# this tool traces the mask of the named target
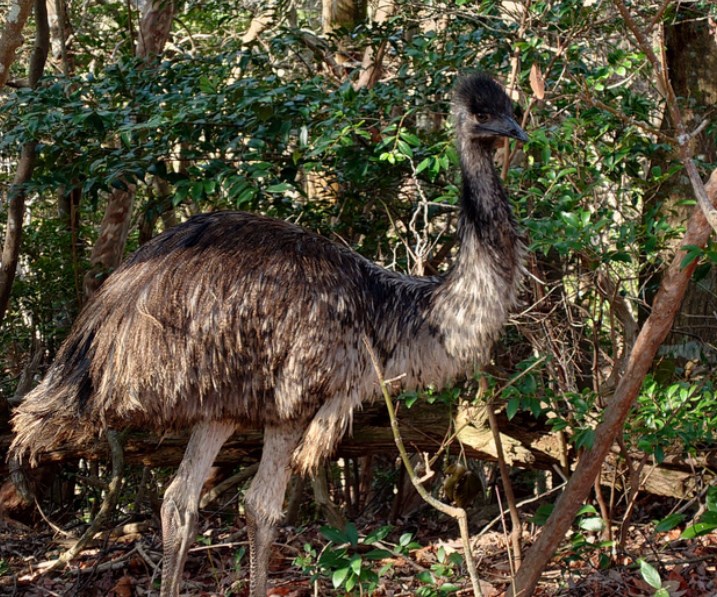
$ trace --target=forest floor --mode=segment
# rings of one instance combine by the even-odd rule
[[[285,527],[279,531],[271,564],[270,584],[274,587],[268,596],[295,597],[361,595],[381,597],[454,595],[466,597],[473,594],[458,554],[461,549],[453,521],[426,511],[422,516],[398,526],[380,541],[368,546],[360,539],[355,547],[341,547],[329,542],[317,523],[298,528]],[[47,564],[73,543],[40,522],[34,529],[15,522],[0,522],[0,595],[137,597],[157,594],[161,539],[156,522],[139,532],[125,531],[125,535],[102,540],[82,552],[65,571],[47,571]],[[666,596],[678,597],[717,596],[717,533],[686,541],[679,539],[679,531],[657,534],[652,523],[630,525],[622,555],[612,555],[609,548],[600,547],[598,539],[576,535],[564,542],[564,547],[544,573],[536,595],[634,596],[655,595],[657,591],[642,578],[637,560],[644,559],[656,569]],[[183,595],[206,597],[224,595],[243,597],[248,594],[248,550],[244,523],[227,524],[225,517],[205,515],[199,522],[199,539],[191,549],[185,569]],[[488,532],[472,538],[484,597],[500,596],[507,587],[511,565],[508,558],[507,537],[499,532]],[[379,529],[374,521],[357,521],[359,536],[364,537]],[[417,545],[401,544],[401,535],[412,530]],[[363,584],[362,589],[344,590],[351,577]],[[324,566],[314,583],[311,579],[320,561]],[[524,540],[529,545],[531,537],[525,533]],[[342,588],[333,586],[343,578]],[[387,551],[372,553],[376,547]]]

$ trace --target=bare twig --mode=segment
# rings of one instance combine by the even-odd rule
[[[141,544],[141,542],[137,542],[135,545],[136,550],[145,562],[151,569],[156,571],[159,567],[159,563],[155,563],[153,559],[150,556],[144,549]]]
[[[111,452],[112,476],[107,493],[96,518],[74,545],[65,552],[48,567],[52,569],[66,564],[79,554],[100,529],[104,526],[105,522],[114,510],[122,485],[124,465],[124,456],[120,438],[114,430],[108,430],[106,434]]]
[[[36,507],[42,518],[49,527],[56,533],[66,538],[72,539],[76,539],[76,535],[64,530],[52,522],[46,515],[39,502],[38,502],[36,498],[34,500]]]
[[[253,475],[254,475],[258,467],[258,463],[242,468],[239,472],[229,477],[205,493],[201,498],[199,507],[202,509],[207,507],[211,503],[217,499],[222,493],[239,484]]]
[[[458,521],[464,550],[465,563],[469,573],[475,596],[483,597],[472,553],[466,511],[462,508],[450,506],[433,497],[423,486],[419,481],[402,440],[392,400],[383,377],[383,373],[373,350],[367,338],[363,336],[363,341],[372,362],[382,394],[385,400],[395,441],[405,468],[414,487],[424,501],[437,510],[450,516]]]
[[[517,503],[515,506],[519,508],[525,505],[539,501],[546,497],[563,489],[568,482],[564,480],[562,483],[538,495],[527,498]],[[478,532],[477,536],[481,536],[485,534],[494,526],[502,520],[507,511],[501,510],[502,511]],[[559,476],[562,476],[562,471],[556,467]]]
[[[510,514],[512,528],[510,536],[512,546],[514,566],[514,571],[518,570],[522,563],[522,550],[521,546],[522,526],[517,508],[511,481],[503,450],[499,426],[493,406],[486,396],[485,401],[488,417],[490,427],[493,435],[501,479]],[[487,380],[482,376],[479,383],[479,387],[477,395],[479,399],[487,394]]]

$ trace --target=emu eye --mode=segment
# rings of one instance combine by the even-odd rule
[[[474,120],[479,123],[483,123],[489,120],[490,119],[490,115],[484,112],[478,112],[473,114]]]

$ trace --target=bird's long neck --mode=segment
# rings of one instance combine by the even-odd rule
[[[463,249],[459,254],[459,261],[467,261],[470,265],[475,259],[475,251],[469,245],[475,241],[483,250],[496,251],[502,255],[505,251],[512,252],[517,236],[515,224],[506,193],[501,182],[493,162],[493,152],[490,144],[466,143],[461,149],[462,192],[461,199],[461,214],[459,222],[459,233]]]
[[[459,226],[461,246],[455,263],[434,296],[434,320],[441,330],[448,353],[463,361],[481,361],[486,359],[489,349],[505,322],[516,299],[521,253],[521,246],[508,200],[493,163],[492,147],[473,142],[467,143],[459,148],[463,180]]]

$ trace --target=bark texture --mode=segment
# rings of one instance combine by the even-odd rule
[[[670,81],[677,96],[682,99],[680,108],[685,126],[688,132],[696,129],[704,119],[712,123],[717,115],[717,41],[715,23],[691,13],[690,7],[683,4],[679,7],[684,19],[665,25],[665,54]],[[672,333],[667,340],[671,352],[674,356],[690,359],[697,359],[706,354],[717,359],[717,330],[715,314],[717,310],[717,267],[712,266],[700,279],[689,284],[682,307],[676,318]],[[674,176],[662,190],[662,196],[680,223],[687,217],[687,208],[681,205],[680,199],[691,195],[690,182],[683,176]],[[703,131],[690,140],[690,153],[710,163],[717,161],[717,147],[714,136]]]
[[[124,189],[114,189],[108,199],[106,210],[101,223],[99,236],[92,250],[90,259],[91,267],[84,277],[84,292],[86,297],[92,296],[112,271],[121,264],[128,233],[136,189],[133,184]]]
[[[4,87],[7,81],[11,66],[15,60],[17,49],[22,45],[23,41],[22,31],[33,6],[33,0],[11,0],[8,6],[3,30],[0,34],[0,88]]]

